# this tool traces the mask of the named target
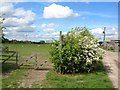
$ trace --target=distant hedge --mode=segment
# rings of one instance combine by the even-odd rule
[[[61,36],[62,38],[62,42],[60,41],[55,41],[53,42],[51,47],[50,54],[51,55],[50,57],[51,61],[55,64],[54,65],[56,71],[64,74],[65,73],[70,73],[87,72],[91,72],[95,70],[96,70],[98,64],[101,60],[102,58],[103,52],[101,48],[99,48],[99,43],[97,41],[89,31],[85,28],[79,29],[81,28],[76,28],[74,29],[66,34],[67,35],[63,35]]]

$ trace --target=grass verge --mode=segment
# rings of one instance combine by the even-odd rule
[[[41,88],[113,88],[112,82],[109,80],[107,74],[103,72],[92,73],[88,74],[84,74],[70,75],[61,75],[56,73],[55,71],[51,70],[52,71],[48,72],[47,77],[48,78],[41,83],[39,81],[39,85],[38,83],[34,83],[33,86],[34,87],[39,88],[43,87]]]

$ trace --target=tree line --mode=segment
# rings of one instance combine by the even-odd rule
[[[26,41],[20,40],[15,40],[17,39],[13,40],[10,40],[6,38],[3,37],[1,41],[3,42],[1,43],[18,43],[31,44],[45,44],[47,43],[43,40],[42,40],[38,42],[25,40]]]

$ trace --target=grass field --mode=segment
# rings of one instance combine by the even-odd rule
[[[46,57],[48,57],[49,53],[49,44],[3,44],[3,46],[5,46],[9,47],[10,50],[13,50],[18,51],[20,56],[30,56],[30,55],[38,53]]]
[[[47,73],[46,79],[41,82],[36,82],[32,84],[32,87],[35,88],[42,88],[40,87],[47,88],[113,88],[112,82],[109,80],[105,70],[104,70],[89,74],[81,74],[69,75],[65,75],[57,74],[55,71],[51,70]],[[19,68],[21,69],[16,69],[15,64],[15,62],[11,62],[11,60],[9,60],[2,66],[2,70],[4,73],[9,72],[11,73],[7,73],[6,77],[3,76],[2,83],[2,87],[5,88],[16,88],[20,86],[21,80],[25,79],[28,74],[31,70],[32,69]],[[48,58],[49,56],[49,46],[51,45],[45,44],[39,44],[41,45],[33,44],[3,44],[3,46],[8,46],[10,50],[16,50],[18,51],[20,56],[29,56],[36,53],[42,55],[44,57]]]

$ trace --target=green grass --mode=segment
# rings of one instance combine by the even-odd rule
[[[37,87],[38,88],[42,87],[43,88],[113,88],[113,86],[111,82],[108,78],[107,74],[104,72],[99,72],[87,74],[88,73],[84,74],[79,74],[69,75],[65,75],[57,74],[55,71],[51,70],[52,71],[48,72],[46,80],[45,80],[42,82],[37,82],[33,84],[33,88]]]
[[[109,79],[105,69],[102,62],[101,62],[97,65],[99,65],[98,68],[98,70],[91,73],[87,73],[71,74],[73,75],[68,74],[64,74],[64,75],[56,73],[54,70],[49,71],[47,74],[46,80],[45,80],[42,82],[36,82],[33,84],[33,88],[37,87],[38,88],[42,87],[43,88],[113,88],[112,82]]]
[[[28,73],[29,69],[16,69],[13,73],[9,73],[11,74],[7,77],[8,78],[2,79],[2,88],[17,88],[20,84],[22,79],[23,80],[27,75],[27,71]]]

